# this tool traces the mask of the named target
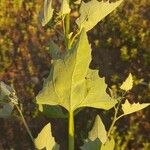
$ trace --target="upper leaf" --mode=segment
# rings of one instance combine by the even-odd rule
[[[130,104],[128,100],[127,99],[123,105],[122,103],[122,109],[124,113],[124,115],[130,114],[145,108],[149,106],[150,104],[150,103],[145,103],[139,104],[141,103],[136,103]]]
[[[111,139],[109,139],[104,145],[103,143],[100,149],[101,150],[114,150],[115,145],[115,141],[114,140],[112,136]]]
[[[123,90],[128,91],[131,89],[132,89],[133,85],[133,80],[131,72],[125,81],[124,81],[120,88]]]
[[[42,130],[38,135],[38,136],[35,140],[35,145],[38,150],[46,149],[47,150],[59,150],[59,146],[55,141],[53,135],[52,137],[51,129],[51,125],[49,122]]]
[[[111,99],[107,93],[106,94],[106,89],[107,85],[105,83],[104,78],[99,78],[98,73],[98,71],[94,71],[90,69],[89,68],[89,64],[91,60],[91,51],[90,47],[85,30],[83,30],[79,38],[72,49],[65,55],[64,60],[63,58],[55,60],[54,60],[52,68],[50,74],[45,83],[44,86],[43,90],[40,92],[36,98],[38,104],[59,105],[63,106],[65,108],[69,111],[73,111],[77,109],[78,108],[87,106],[88,107],[92,107],[104,109],[109,109],[113,107],[116,103],[116,101]]]
[[[104,125],[99,115],[97,115],[95,121],[95,122],[92,129],[89,133],[89,139],[93,141],[97,138],[99,138],[102,144],[105,144],[107,140],[107,133]]]
[[[61,16],[67,14],[69,14],[71,10],[69,6],[68,0],[63,0],[62,3],[60,13]]]
[[[116,2],[111,3],[110,4],[108,0],[107,2],[102,1],[100,2],[96,0],[92,0],[86,3],[83,1],[82,1],[80,9],[80,16],[76,21],[76,22],[80,29],[81,28],[85,28],[87,32],[88,31],[91,30],[95,25],[110,13],[124,1],[122,0],[120,0]]]
[[[43,26],[44,26],[52,19],[53,15],[54,8],[53,10],[52,5],[52,0],[44,0],[44,6],[41,12],[40,11],[40,15],[39,18],[42,25]]]

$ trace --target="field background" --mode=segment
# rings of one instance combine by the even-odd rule
[[[39,12],[43,4],[43,0],[0,0],[0,80],[10,85],[13,85],[17,92],[19,99],[23,106],[23,112],[35,138],[41,129],[47,122],[51,121],[54,135],[57,142],[61,144],[62,150],[66,150],[67,142],[67,119],[54,119],[48,118],[38,112],[37,107],[34,102],[34,98],[42,87],[43,82],[50,70],[51,56],[48,50],[49,48],[49,40],[52,39],[58,43],[60,47],[64,48],[64,41],[55,30],[48,27],[42,27],[38,19]],[[127,76],[130,71],[133,75],[134,79],[134,88],[125,96],[132,102],[150,102],[150,20],[150,0],[126,0],[121,7],[108,16],[93,29],[88,33],[90,42],[93,48],[92,55],[92,61],[90,67],[94,69],[99,69],[99,75],[106,77],[106,83],[117,90],[119,86]],[[150,150],[150,111],[149,108],[121,119],[117,126],[117,130],[115,134],[116,143],[120,148],[117,150]],[[6,120],[0,118],[0,150],[34,150],[33,146],[27,134],[21,121],[15,117],[16,113],[15,111],[14,116]],[[87,133],[90,129],[95,116],[98,114],[103,118],[104,117],[106,124],[109,124],[111,116],[113,112],[104,112],[100,110],[86,108],[75,117],[76,123],[76,134],[78,138],[76,145],[76,149],[83,144],[83,139],[87,137]],[[72,6],[73,10],[71,15],[72,17],[72,22],[71,29],[75,30],[74,22],[76,15],[77,6]],[[59,11],[59,1],[55,1],[54,5],[55,5]],[[57,31],[61,32],[61,24],[56,27]]]

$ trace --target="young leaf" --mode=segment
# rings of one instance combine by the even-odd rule
[[[91,60],[91,51],[90,47],[85,30],[83,30],[79,38],[72,49],[65,55],[64,59],[62,59],[54,60],[52,68],[50,74],[45,83],[43,90],[37,95],[36,99],[38,104],[56,105],[60,105],[69,111],[73,111],[81,107],[93,107],[97,108],[106,109],[106,110],[112,108],[117,102],[116,100],[112,100],[106,92],[106,88],[107,86],[105,83],[104,78],[99,78],[98,73],[98,71],[93,70],[89,69],[89,64]]]
[[[98,138],[93,141],[89,140],[85,142],[83,146],[79,147],[82,149],[80,150],[100,150],[100,142]]]
[[[70,13],[71,10],[69,6],[68,0],[63,0],[62,3],[60,13],[61,16],[65,15]]]
[[[103,143],[100,149],[101,150],[114,150],[115,145],[115,141],[114,140],[112,136],[110,140],[108,140],[104,145]]]
[[[38,150],[46,149],[47,150],[59,150],[59,146],[55,141],[53,135],[52,137],[51,129],[51,125],[49,122],[42,130],[38,135],[38,136],[35,140],[35,145]]]
[[[92,129],[89,133],[89,136],[88,136],[90,140],[94,141],[96,138],[99,138],[102,144],[105,144],[107,140],[107,133],[104,125],[99,115],[97,115],[95,121],[95,122]]]
[[[133,80],[131,72],[125,81],[124,81],[120,88],[123,90],[128,91],[131,89],[132,89],[133,85]]]
[[[52,0],[44,0],[44,6],[41,12],[40,11],[40,15],[39,18],[42,25],[43,26],[44,26],[52,19],[53,15],[54,8],[53,10],[52,5]]]
[[[86,3],[83,1],[82,1],[80,9],[80,16],[76,21],[76,22],[80,29],[81,28],[85,28],[87,32],[88,31],[91,30],[96,24],[109,14],[123,2],[123,0],[120,0],[116,2],[111,3],[110,4],[108,0],[107,2],[102,1],[100,2],[96,0],[92,0]]]
[[[150,103],[145,103],[139,104],[141,103],[136,103],[130,104],[128,100],[127,99],[123,105],[122,103],[122,109],[124,113],[124,115],[130,114],[143,109],[149,106],[150,104]]]

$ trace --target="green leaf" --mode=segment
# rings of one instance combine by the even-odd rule
[[[59,47],[58,48],[58,44],[57,46],[53,41],[50,41],[49,44],[49,51],[54,61],[54,59],[59,59],[63,56],[61,51]]]
[[[39,105],[39,109],[42,113],[48,117],[53,118],[67,118],[68,117],[68,113],[66,112],[67,113],[63,112],[61,107],[57,105],[57,106],[43,105]]]
[[[63,0],[62,3],[60,13],[61,16],[65,15],[70,13],[71,10],[69,6],[68,0]]]
[[[92,129],[89,133],[89,136],[88,136],[90,140],[94,141],[96,138],[99,138],[102,144],[105,144],[107,140],[107,133],[104,125],[99,115],[97,115],[95,121],[95,122]]]
[[[81,28],[85,28],[87,32],[88,31],[91,30],[96,24],[109,14],[120,5],[123,1],[124,0],[120,0],[116,2],[111,3],[110,4],[108,0],[107,2],[102,1],[100,2],[96,0],[92,0],[86,3],[83,1],[82,1],[80,9],[80,16],[76,21],[76,22],[80,29]]]
[[[145,103],[139,104],[141,103],[136,103],[130,104],[128,100],[127,99],[123,105],[122,103],[122,109],[124,113],[124,115],[130,114],[143,109],[149,106],[150,104],[150,103]]]
[[[89,140],[87,140],[84,144],[84,145],[80,147],[81,149],[82,150],[100,150],[100,142],[98,138],[93,141]]]
[[[55,141],[53,135],[52,137],[51,129],[51,125],[49,122],[42,130],[38,135],[36,139],[35,140],[35,145],[38,150],[46,149],[47,150],[59,150],[59,146]]]
[[[106,143],[101,146],[100,150],[114,150],[115,144],[115,142],[112,136],[111,139],[106,142]]]
[[[52,5],[52,0],[44,0],[44,6],[41,12],[40,11],[40,15],[39,18],[42,25],[43,26],[44,26],[52,19],[53,15],[54,8],[53,10]]]
[[[62,59],[54,60],[52,68],[50,72],[50,74],[46,80],[43,90],[37,95],[36,99],[38,104],[57,105],[59,105],[63,107],[67,110],[69,111],[73,111],[81,107],[93,107],[97,108],[106,109],[106,110],[111,108],[118,102],[115,100],[111,99],[107,93],[106,94],[106,90],[107,84],[106,86],[104,78],[99,78],[98,73],[98,71],[89,69],[89,65],[91,60],[91,50],[87,37],[85,30],[83,30],[79,38],[71,50],[65,55],[64,59]]]
[[[133,85],[133,80],[131,72],[127,78],[120,87],[122,90],[128,91],[132,89]]]

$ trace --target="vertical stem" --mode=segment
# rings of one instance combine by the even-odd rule
[[[29,128],[23,115],[21,110],[20,109],[17,105],[15,105],[20,115],[24,125],[33,143],[34,143],[34,139],[31,132]]]
[[[67,14],[65,17],[65,36],[66,46],[68,50],[70,48],[69,44],[70,46],[69,41],[70,43],[69,39],[70,27],[70,14]],[[70,0],[68,0],[68,4],[70,4]]]
[[[68,134],[69,138],[68,150],[74,150],[74,115],[73,111],[70,111],[69,114],[69,130],[68,128],[69,132],[68,130],[69,134],[69,136]]]

